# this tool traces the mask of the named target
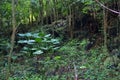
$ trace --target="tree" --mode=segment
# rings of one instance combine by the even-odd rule
[[[12,21],[13,29],[11,37],[11,46],[8,58],[8,74],[7,72],[8,76],[7,74],[7,79],[9,79],[12,69],[11,64],[11,60],[13,51],[15,38],[16,28],[16,24],[15,11],[15,0],[12,0]]]

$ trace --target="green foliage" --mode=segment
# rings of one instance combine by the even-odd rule
[[[31,75],[33,76],[28,76],[21,78],[13,77],[15,78],[9,78],[9,80],[65,80],[64,76],[60,77],[56,76],[52,77],[43,76]]]
[[[72,80],[73,80],[74,74],[75,74],[74,67],[73,63],[75,63],[78,73],[80,79],[91,80],[118,80],[120,79],[119,72],[114,70],[115,69],[107,69],[107,66],[113,64],[109,57],[105,60],[104,59],[109,55],[105,55],[106,48],[105,50],[104,47],[100,47],[94,48],[88,51],[83,50],[88,43],[88,40],[85,39],[80,41],[81,40],[72,40],[65,43],[64,44],[64,45],[59,48],[60,43],[59,39],[52,38],[50,34],[45,34],[44,32],[36,33],[35,33],[30,32],[22,34],[18,34],[19,36],[18,47],[22,47],[21,51],[20,52],[20,56],[24,54],[27,56],[32,57],[30,61],[28,59],[24,61],[25,62],[20,64],[25,64],[24,65],[25,69],[20,65],[19,68],[23,68],[23,71],[19,70],[17,66],[15,65],[12,67],[16,67],[15,71],[24,75],[21,76],[19,73],[18,76],[13,75],[9,80],[65,80],[69,77]],[[48,18],[47,16],[53,17],[49,15],[51,15],[56,14],[57,17],[59,17],[57,14],[58,14],[65,17],[63,18],[67,18],[68,15],[69,17],[70,11],[69,13],[69,8],[74,9],[73,12],[77,12],[78,11],[79,12],[72,15],[76,17],[77,17],[76,14],[80,15],[85,13],[89,13],[90,14],[94,12],[98,13],[95,15],[101,22],[103,17],[103,15],[98,12],[102,12],[102,11],[98,5],[99,4],[96,4],[94,0],[14,0],[17,1],[15,5],[16,7],[16,16],[17,24],[24,23],[22,24],[27,24],[31,22],[32,20],[37,22],[37,18],[39,22],[40,18],[41,20],[41,16]],[[11,1],[9,0],[0,0],[0,31],[7,33],[6,27],[10,32],[12,30],[9,28],[12,24],[11,17],[12,19],[11,12]],[[9,41],[3,38],[4,39],[0,39],[0,54],[7,54],[11,45],[10,46]],[[1,70],[0,78],[2,80],[1,77],[5,79],[6,70],[4,67],[6,68],[6,62],[4,61],[0,61]],[[30,68],[34,62],[34,66],[31,68],[37,70],[29,72],[26,68]],[[13,63],[18,57],[19,56],[17,56],[12,56]],[[113,1],[109,0],[102,0],[102,2],[108,3]],[[18,55],[19,52],[15,51],[14,53]],[[37,71],[38,71],[39,76],[33,74],[36,73],[37,75]],[[22,59],[18,60],[20,61],[24,60],[22,56]],[[4,77],[2,76],[3,74],[4,72]],[[0,60],[2,60],[1,57]],[[53,19],[55,18],[50,18]],[[6,55],[5,58],[6,60]]]
[[[76,55],[77,55],[78,51],[76,48],[77,46],[73,43],[77,42],[77,40],[73,40],[69,42],[62,47],[61,47],[59,51],[64,52],[71,56]]]
[[[76,39],[74,40],[72,40],[67,43],[62,47],[58,50],[61,51],[62,51],[71,55],[77,55],[78,53],[78,56],[81,52],[82,49],[83,51],[86,45],[87,45],[88,41],[84,39],[85,40],[80,41]],[[80,53],[79,54],[79,52],[80,52]]]
[[[32,54],[40,54],[45,53],[49,52],[47,53],[52,53],[59,48],[58,45],[60,43],[58,39],[56,39],[52,38],[50,34],[47,34],[47,35],[43,33],[27,33],[23,34],[19,34],[19,36],[22,38],[17,42],[20,44],[27,44],[27,45],[23,47],[23,51],[27,51],[30,52],[31,50]]]
[[[94,80],[118,80],[120,77],[118,71],[112,70],[113,69],[109,69],[106,67],[110,64],[106,64],[105,66],[103,59],[104,61],[104,59],[106,56],[103,48],[105,47],[98,47],[94,49],[92,49],[88,52],[85,51],[84,48],[87,44],[89,42],[86,40],[79,41],[77,40],[73,40],[71,41],[70,41],[67,43],[62,47],[61,47],[59,51],[62,52],[60,51],[64,52],[64,56],[67,52],[67,56],[68,60],[66,59],[67,62],[73,62],[73,60],[76,64],[79,76],[80,77],[84,77],[84,79],[89,80],[87,79]]]
[[[119,72],[114,70],[115,69],[107,69],[106,65],[104,65],[104,58],[106,57],[103,47],[99,47],[95,48],[92,49],[88,52],[85,51],[84,48],[87,44],[89,42],[85,39],[84,39],[81,41],[80,41],[76,39],[67,42],[60,48],[58,52],[56,50],[56,54],[49,55],[45,54],[47,55],[41,58],[41,59],[37,61],[37,64],[35,64],[36,63],[35,59],[32,58],[31,60],[25,63],[26,64],[30,64],[30,66],[28,66],[29,70],[31,67],[31,63],[32,65],[34,62],[34,66],[36,65],[38,66],[37,70],[39,71],[38,76],[37,73],[38,72],[31,70],[31,72],[28,71],[26,69],[26,65],[24,65],[25,68],[21,67],[15,69],[15,71],[19,73],[19,74],[16,76],[11,77],[9,80],[45,80],[66,80],[69,76],[69,80],[73,80],[74,74],[74,67],[73,62],[75,63],[79,77],[79,79],[84,79],[89,80],[87,79],[94,80],[118,80],[120,79],[119,74]],[[20,34],[21,36],[25,38],[25,40],[29,39],[35,40],[35,42],[29,42],[33,44],[29,44],[28,44],[25,42],[27,45],[27,47],[32,48],[33,45],[40,44],[38,45],[40,45],[38,48],[40,49],[36,50],[36,49],[32,52],[38,51],[39,52],[35,54],[37,55],[39,53],[44,54],[40,51],[44,51],[43,52],[45,51],[41,49],[40,46],[42,46],[43,43],[42,42],[44,39],[45,38],[47,42],[48,41],[52,39],[49,34],[37,33],[32,33],[28,34],[28,33],[26,34]],[[36,70],[36,66],[32,68],[34,70],[34,69]],[[23,71],[19,70],[19,68],[22,68]],[[24,74],[22,76],[22,78],[20,74]],[[36,36],[38,39],[38,40],[36,40]],[[36,73],[36,74],[32,74],[34,73]],[[33,37],[34,35],[35,37]],[[23,42],[22,44],[24,44]],[[47,44],[49,44],[48,42]],[[38,47],[34,47],[36,48]],[[28,52],[30,52],[29,50]],[[20,73],[18,72],[22,72]],[[35,35],[36,34],[38,35]],[[40,38],[40,41],[39,39]]]
[[[8,40],[4,39],[0,39],[0,55],[4,55],[8,54],[10,47],[11,46]]]

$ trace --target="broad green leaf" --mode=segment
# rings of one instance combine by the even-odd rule
[[[39,48],[33,48],[30,50],[37,50]]]
[[[51,42],[54,44],[59,44],[59,40],[57,39],[51,39]]]
[[[43,37],[46,37],[47,38],[51,36],[51,34],[48,34]]]
[[[32,44],[36,41],[34,40],[20,40],[17,42],[23,44],[24,43],[28,44]]]
[[[34,54],[38,55],[43,53],[43,51],[41,50],[37,50],[39,51],[36,51],[32,54]]]

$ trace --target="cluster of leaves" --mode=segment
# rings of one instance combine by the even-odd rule
[[[1,41],[0,46],[0,55],[4,55],[8,54],[8,52],[10,48],[10,44],[8,40],[6,39],[0,39],[0,43]]]
[[[18,34],[20,37],[19,42],[18,40],[18,44],[20,44],[25,45],[22,50],[22,52],[26,53],[31,52],[33,54],[39,54],[45,53],[49,52],[47,53],[52,53],[59,48],[58,46],[60,42],[59,41],[58,39],[55,39],[51,37],[51,34],[47,34],[47,35],[41,32],[39,33],[32,33]],[[29,55],[31,55],[30,53]]]

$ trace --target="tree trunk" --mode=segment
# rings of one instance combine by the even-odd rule
[[[108,56],[107,43],[107,30],[108,26],[107,21],[107,13],[104,7],[103,10],[103,22],[104,20],[103,25],[104,29],[103,27],[104,31],[103,34],[104,32],[104,42],[105,52]]]
[[[73,27],[72,23],[72,19],[73,17],[71,7],[69,5],[69,23],[68,21],[69,25],[69,32],[71,40],[73,37],[73,32],[72,27]]]
[[[16,30],[16,25],[15,12],[15,2],[16,1],[12,0],[12,21],[13,29],[11,37],[11,46],[8,58],[8,74],[7,72],[8,76],[7,74],[7,80],[9,79],[12,69],[11,64],[11,59],[13,51],[14,45],[15,36]]]

